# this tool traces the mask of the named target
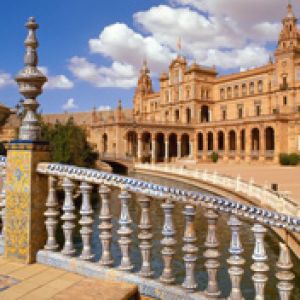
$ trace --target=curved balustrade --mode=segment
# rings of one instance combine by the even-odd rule
[[[236,178],[223,175],[216,172],[209,172],[206,170],[195,170],[180,168],[168,165],[137,164],[135,164],[135,168],[139,170],[147,170],[156,171],[168,174],[179,174],[183,176],[200,180],[235,192],[243,194],[247,197],[256,198],[261,205],[264,206],[270,207],[274,210],[288,215],[290,214],[300,217],[300,206],[297,201],[286,196],[286,193],[282,192],[273,191],[266,186],[261,187],[261,186],[255,184],[253,179],[251,179],[247,182],[243,180],[238,175]]]
[[[263,224],[300,232],[300,220],[294,217],[247,205],[240,204],[230,200],[202,193],[167,187],[131,178],[88,169],[53,163],[40,163],[37,169],[38,173],[49,176],[49,191],[46,204],[45,221],[48,236],[45,248],[50,256],[58,250],[56,238],[57,225],[59,221],[59,213],[55,191],[58,178],[61,182],[65,195],[62,209],[64,214],[61,216],[64,242],[61,252],[65,258],[77,256],[74,246],[74,229],[77,225],[75,215],[74,186],[78,186],[82,196],[82,200],[79,223],[82,242],[82,248],[78,258],[85,261],[89,261],[98,268],[102,266],[113,269],[112,247],[113,227],[110,203],[110,187],[119,187],[120,212],[119,225],[117,229],[118,241],[121,253],[121,259],[118,269],[127,274],[123,279],[143,285],[142,292],[152,296],[158,296],[162,293],[186,291],[179,297],[162,297],[166,299],[182,299],[184,294],[184,299],[214,299],[220,297],[221,293],[217,277],[217,273],[221,266],[219,243],[216,231],[219,214],[224,213],[229,215],[228,225],[231,231],[231,238],[227,263],[232,287],[228,299],[236,300],[243,299],[240,285],[244,270],[245,259],[242,255],[243,251],[239,235],[241,223],[239,216],[249,219],[254,222],[252,229],[255,242],[252,259],[252,268],[256,299],[263,299],[265,286],[268,279],[267,274],[269,267],[267,263],[267,255],[264,244],[264,237],[267,230]],[[185,226],[183,237],[182,259],[185,266],[185,274],[181,289],[168,289],[169,285],[174,284],[176,276],[173,271],[173,261],[176,248],[175,230],[173,220],[173,211],[177,202],[184,203],[183,215]],[[205,243],[205,250],[203,254],[208,278],[208,283],[204,292],[198,291],[198,283],[195,276],[195,267],[198,256],[197,238],[195,228],[196,206],[202,206],[205,210],[205,216],[208,226]],[[154,280],[151,259],[153,241],[152,226],[150,216],[151,202],[154,198],[160,201],[164,216],[164,223],[162,227],[161,254],[163,266],[161,276]],[[292,282],[294,278],[289,250],[285,244],[280,244],[280,254],[277,265],[276,277],[278,281],[277,288],[281,299],[289,299],[293,288]],[[135,267],[131,259],[131,246],[133,239],[132,221],[129,208],[132,193],[136,194],[141,209],[138,238],[141,255],[141,267],[137,275],[145,279],[140,281],[132,278],[130,273]],[[102,251],[99,262],[94,262],[94,254],[91,247],[92,226],[91,189],[93,185],[97,186],[101,200],[99,234]],[[156,285],[154,290],[146,287],[154,282],[162,284],[161,289]]]

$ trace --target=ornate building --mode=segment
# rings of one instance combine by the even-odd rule
[[[200,161],[208,161],[212,152],[217,152],[223,161],[244,161],[277,162],[279,153],[300,152],[300,31],[297,25],[297,19],[293,13],[291,4],[289,5],[287,15],[282,21],[282,28],[274,55],[275,59],[264,66],[235,74],[218,76],[216,69],[201,66],[195,63],[189,66],[185,58],[180,56],[171,62],[168,73],[160,74],[160,92],[153,92],[150,72],[145,62],[141,71],[134,97],[134,106],[133,111],[123,111],[121,105],[105,120],[94,113],[90,134],[90,140],[96,144],[100,153],[119,157],[126,156],[134,157],[139,161],[157,162],[183,160]]]

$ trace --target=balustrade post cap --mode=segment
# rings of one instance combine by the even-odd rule
[[[263,225],[256,223],[256,225],[255,223],[251,229],[254,233],[266,233],[267,231],[267,230]]]
[[[227,223],[229,226],[241,226],[242,224],[242,223],[235,215],[231,215]]]
[[[80,186],[80,190],[86,192],[87,192],[91,191],[93,187],[92,186],[91,184],[85,181],[84,181],[82,182],[81,182]]]

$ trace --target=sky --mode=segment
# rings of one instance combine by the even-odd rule
[[[31,16],[35,16],[40,28],[37,33],[40,45],[38,49],[40,70],[49,78],[39,99],[43,113],[52,113],[86,111],[94,109],[104,110],[116,107],[120,98],[124,107],[131,107],[138,75],[144,59],[147,59],[153,77],[155,89],[159,88],[158,80],[160,72],[167,71],[171,60],[176,57],[178,52],[177,45],[180,37],[182,46],[181,53],[191,62],[195,61],[201,65],[216,66],[219,74],[236,72],[265,64],[274,51],[281,26],[281,20],[286,14],[287,0],[112,0],[108,1],[92,0],[53,0],[49,1],[35,0],[0,0],[0,102],[13,108],[21,98],[13,78],[23,67],[24,48],[23,43],[26,36],[25,21]],[[292,0],[295,16],[300,17],[300,1]]]

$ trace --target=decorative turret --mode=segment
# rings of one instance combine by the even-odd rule
[[[35,21],[35,17],[30,17],[26,25],[28,30],[28,34],[25,43],[26,51],[25,55],[24,60],[25,67],[18,74],[15,79],[19,86],[19,90],[21,94],[25,97],[25,101],[22,104],[24,108],[25,113],[25,117],[23,118],[19,133],[19,139],[21,140],[38,141],[41,136],[41,129],[36,115],[36,111],[39,106],[38,102],[36,101],[36,97],[42,93],[42,88],[45,83],[47,79],[39,70],[37,67],[38,65],[38,53],[37,55],[38,42],[36,36],[36,31],[39,27]]]
[[[118,104],[116,111],[116,121],[119,122],[122,120],[123,114],[122,100],[120,100],[119,99]]]
[[[283,27],[279,36],[278,46],[276,51],[276,55],[277,55],[283,52],[296,51],[294,50],[300,51],[300,32],[297,25],[297,19],[294,14],[293,11],[292,6],[289,2],[288,6],[287,10],[288,10],[287,14],[284,19],[283,17],[282,23]]]
[[[134,101],[134,110],[135,114],[138,114],[142,112],[142,111],[143,105],[142,107],[143,100],[145,96],[153,93],[152,80],[150,76],[150,71],[148,67],[147,62],[148,61],[144,60],[143,67],[141,68],[137,87],[135,92]]]

